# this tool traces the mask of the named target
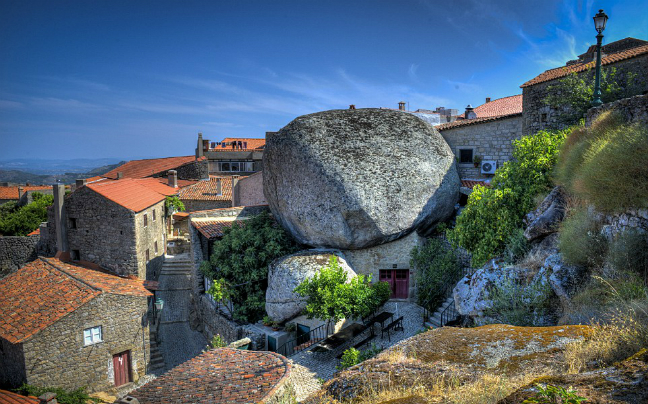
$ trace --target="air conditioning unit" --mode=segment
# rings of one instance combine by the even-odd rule
[[[481,164],[481,173],[484,174],[495,174],[495,171],[497,167],[497,161],[493,160],[483,160]]]

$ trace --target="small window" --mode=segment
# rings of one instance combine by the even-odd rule
[[[144,214],[144,227],[147,227],[148,225],[148,215],[146,214]]]
[[[231,171],[236,172],[240,171],[239,162],[231,162]]]
[[[150,259],[150,253],[148,248],[145,253],[145,256],[147,263]]]
[[[75,261],[78,261],[80,258],[80,251],[78,250],[73,250],[75,249],[71,250],[71,256],[70,258]]]
[[[541,122],[547,122],[547,113],[542,113],[541,116]]]
[[[70,228],[72,229],[76,229],[77,227],[77,219],[75,218],[71,218],[69,219],[70,221]]]
[[[473,149],[459,149],[459,163],[473,163]]]
[[[154,243],[154,251],[157,256],[158,250],[158,243],[156,240]]]
[[[222,163],[221,164],[221,171],[226,172],[230,171],[230,163],[228,162],[224,162]]]
[[[102,342],[102,326],[98,326],[96,327],[89,328],[84,330],[84,345],[86,346]]]
[[[153,209],[152,214],[152,220],[155,221],[156,221],[156,211],[157,210]]]

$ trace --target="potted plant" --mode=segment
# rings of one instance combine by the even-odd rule
[[[275,322],[267,315],[262,318],[262,323],[266,326],[270,326]]]
[[[296,323],[292,322],[291,323],[287,323],[285,326],[285,331],[289,332],[293,332],[296,331]]]
[[[275,321],[272,321],[270,325],[272,327],[273,331],[278,331],[279,329],[279,323]]]
[[[473,159],[474,166],[475,168],[479,167],[480,163],[482,162],[483,158],[481,155],[475,155]]]

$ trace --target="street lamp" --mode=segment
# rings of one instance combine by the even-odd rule
[[[597,37],[597,54],[596,71],[595,82],[594,97],[591,104],[595,107],[603,104],[601,97],[600,79],[601,59],[601,48],[603,36],[602,32],[604,31],[608,17],[601,8],[598,13],[593,17],[596,29],[598,33]]]

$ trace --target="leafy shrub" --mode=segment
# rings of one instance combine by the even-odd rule
[[[520,281],[513,280],[510,274],[505,274],[499,283],[493,285],[489,292],[489,298],[492,302],[492,306],[484,312],[489,316],[495,317],[500,321],[506,324],[521,326],[531,326],[542,325],[541,319],[547,315],[551,307],[552,290],[547,282],[536,281],[526,285],[521,284]]]
[[[14,204],[14,211],[9,207],[5,210],[0,211],[0,234],[7,236],[25,236],[39,227],[41,223],[47,221],[47,209],[53,202],[53,196],[34,192],[32,195],[33,201],[26,205],[16,209]]]
[[[14,391],[21,395],[38,397],[48,392],[55,393],[57,402],[63,404],[85,404],[89,402],[99,403],[101,401],[97,398],[93,398],[88,395],[83,387],[70,391],[55,387],[42,387],[26,384],[24,384]]]
[[[214,284],[218,284],[221,291],[226,294],[225,298],[231,301],[233,308],[233,317],[239,321],[254,322],[263,317],[265,310],[265,293],[267,286],[268,265],[276,258],[295,252],[298,248],[293,240],[272,218],[268,213],[265,212],[245,221],[243,225],[235,222],[230,229],[225,229],[223,238],[214,244],[209,263],[200,266],[204,273],[212,279],[219,279]]]
[[[172,196],[167,196],[165,200],[165,204],[166,210],[167,215],[171,215],[174,212],[181,212],[185,211],[185,207],[184,203],[180,200],[178,196],[174,195]]]
[[[576,390],[571,387],[568,389],[558,386],[548,385],[543,386],[542,384],[537,383],[536,388],[538,391],[534,397],[523,401],[523,404],[579,404],[585,401],[586,398],[578,395]]]
[[[563,221],[559,235],[559,248],[566,263],[574,265],[587,266],[593,268],[600,268],[605,260],[607,252],[607,241],[601,233],[601,224],[587,208],[582,208]]]
[[[635,229],[629,229],[617,235],[609,246],[608,261],[611,266],[618,271],[626,270],[636,274],[641,277],[645,285],[648,285],[648,235]]]
[[[504,257],[508,263],[514,263],[525,256],[529,252],[530,248],[529,242],[524,235],[524,231],[522,228],[518,228],[511,234],[506,243],[504,253]]]
[[[220,334],[215,334],[209,344],[209,348],[213,349],[225,347],[228,345],[226,341],[222,338]]]
[[[342,370],[358,364],[375,356],[383,350],[373,343],[370,348],[362,351],[352,347],[344,351],[341,360],[340,365],[336,367],[338,370]]]
[[[560,147],[571,129],[559,131],[541,131],[531,136],[527,136],[513,142],[514,150],[513,154],[514,160],[507,162],[501,167],[497,169],[490,188],[476,186],[468,199],[467,205],[457,219],[455,228],[447,232],[448,239],[455,245],[459,245],[473,254],[473,266],[481,266],[490,258],[502,253],[511,234],[522,227],[524,215],[535,208],[535,196],[548,190],[552,184],[550,177],[554,169]]]
[[[454,248],[453,248],[442,240],[437,238],[433,238],[428,240],[421,248],[417,246],[412,249],[410,256],[411,256],[410,265],[417,269],[417,282],[419,304],[424,305],[430,309],[436,307],[445,299],[447,287],[452,287],[461,279],[462,273],[462,267]]]

